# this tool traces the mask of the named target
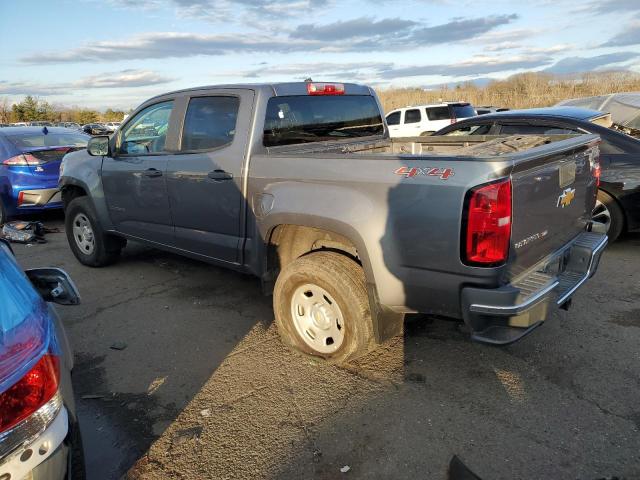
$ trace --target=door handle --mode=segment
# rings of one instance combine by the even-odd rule
[[[230,180],[233,178],[233,174],[227,172],[223,170],[215,170],[213,171],[208,173],[208,178],[209,178],[216,181],[221,181]]]
[[[143,172],[143,175],[146,177],[159,177],[163,175],[162,171],[158,170],[154,168],[149,168]]]

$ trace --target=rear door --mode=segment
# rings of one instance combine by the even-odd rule
[[[189,98],[180,131],[180,151],[169,157],[167,168],[167,185],[175,229],[176,247],[210,258],[233,263],[239,262],[239,249],[242,238],[243,206],[245,200],[242,194],[242,168],[244,164],[250,127],[254,93],[250,90],[232,89],[221,89],[214,92],[208,90],[200,95],[194,94]]]
[[[407,137],[415,137],[419,136],[423,132],[422,115],[421,110],[417,108],[412,109],[408,109],[404,111],[402,127],[402,136]]]
[[[173,228],[165,177],[168,151],[171,143],[168,139],[171,131],[170,126],[174,123],[174,100],[164,100],[146,107],[133,117],[123,128],[117,136],[115,157],[103,157],[102,180],[107,205],[111,219],[116,229],[123,233],[154,242],[170,245],[174,241]]]

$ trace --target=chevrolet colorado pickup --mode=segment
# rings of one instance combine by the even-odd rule
[[[390,139],[377,97],[370,87],[353,84],[304,82],[256,85],[228,85],[187,89],[155,97],[142,104],[111,137],[92,137],[86,150],[64,156],[59,184],[66,213],[66,232],[71,250],[82,264],[97,267],[112,263],[129,239],[260,277],[265,293],[272,293],[276,325],[284,342],[303,352],[337,363],[349,361],[402,331],[405,313],[422,312],[465,320],[473,340],[494,344],[512,343],[542,324],[555,306],[569,306],[572,294],[594,273],[608,237],[590,221],[598,184],[598,136],[490,137]]]

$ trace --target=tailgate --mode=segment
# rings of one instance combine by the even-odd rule
[[[599,137],[592,135],[580,135],[580,136],[543,146],[518,155],[512,174],[512,226],[510,264],[509,270],[512,278],[535,264],[540,260],[560,249],[585,229],[590,221],[597,191],[597,181],[594,174],[599,155]]]

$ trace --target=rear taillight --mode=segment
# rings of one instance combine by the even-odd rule
[[[35,412],[53,397],[58,389],[59,381],[59,357],[47,353],[36,363],[34,367],[9,389],[0,395],[0,433],[9,429]]]
[[[596,180],[596,186],[599,187],[600,185],[601,171],[601,167],[599,162],[596,162],[596,163],[593,169],[593,175]]]
[[[20,154],[5,160],[1,163],[4,165],[11,166],[30,166],[39,165],[45,163],[41,160],[30,154],[26,153],[27,154]]]
[[[486,266],[494,266],[506,261],[509,251],[512,220],[511,216],[512,210],[511,181],[509,179],[474,188],[468,193],[466,201],[466,226],[463,227],[464,241],[463,259],[465,263]]]
[[[307,83],[307,91],[309,95],[344,95],[345,89],[344,84],[324,83]]]

